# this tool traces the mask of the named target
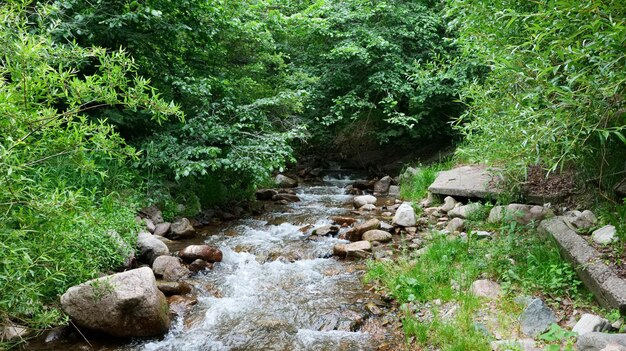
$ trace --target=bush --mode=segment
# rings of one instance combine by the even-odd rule
[[[626,37],[626,5],[620,1],[589,1],[555,0],[536,2],[509,0],[500,1],[465,0],[448,2],[451,25],[460,31],[458,43],[464,49],[464,55],[472,60],[477,59],[488,64],[492,70],[485,82],[476,82],[467,86],[461,96],[469,108],[456,124],[465,138],[465,144],[456,152],[460,157],[475,162],[505,165],[509,173],[517,180],[521,180],[528,165],[543,165],[549,173],[571,166],[582,172],[587,169],[605,176],[613,168],[623,168],[626,119],[624,98],[626,73],[623,44]]]

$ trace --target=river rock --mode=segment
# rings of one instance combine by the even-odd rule
[[[347,244],[336,244],[333,249],[334,255],[342,257],[361,257],[361,258],[369,256],[369,252],[371,252],[372,248],[372,244],[368,241],[358,241],[353,243]]]
[[[322,236],[334,235],[338,234],[339,230],[339,227],[332,225],[327,225],[314,229],[312,234]]]
[[[195,260],[189,264],[189,267],[190,271],[194,272],[198,272],[203,270],[212,268],[212,264],[209,263],[201,259],[197,259]]]
[[[495,198],[502,192],[498,188],[498,184],[501,180],[496,171],[490,170],[483,166],[463,166],[446,171],[439,172],[436,179],[430,186],[428,190],[435,194],[442,195],[457,196],[467,198]]]
[[[160,291],[166,296],[179,295],[183,295],[187,294],[191,292],[191,287],[188,283],[184,282],[166,281],[157,281],[157,286]]]
[[[355,223],[356,223],[357,220],[354,218],[350,217],[334,216],[333,216],[329,219],[334,223],[335,223],[339,225],[351,225]]]
[[[454,218],[447,224],[446,228],[450,233],[459,232],[463,230],[465,223],[463,219],[459,218]]]
[[[368,204],[364,205],[357,209],[360,211],[374,211],[378,208],[373,204]]]
[[[396,185],[392,185],[389,187],[388,196],[394,197],[398,197],[400,194],[400,187]]]
[[[448,196],[444,198],[444,203],[441,207],[441,211],[447,212],[453,209],[457,206],[458,202],[452,197],[450,196]]]
[[[138,258],[143,262],[149,263],[151,265],[158,256],[165,255],[169,255],[169,250],[166,244],[164,243],[155,236],[147,232],[142,231],[138,234],[137,245],[139,256]]]
[[[197,259],[201,259],[211,263],[216,262],[221,262],[223,257],[222,252],[218,248],[207,245],[190,245],[185,248],[179,252],[179,256],[186,262],[192,262]]]
[[[187,238],[192,237],[196,234],[195,230],[187,218],[181,218],[172,223],[170,229],[170,237],[175,239],[182,238]]]
[[[374,230],[370,230],[365,232],[362,236],[362,240],[371,242],[376,241],[381,243],[385,243],[388,242],[392,240],[392,236],[389,232],[381,230],[375,229]]]
[[[361,241],[360,237],[366,232],[371,230],[378,229],[380,226],[380,222],[377,218],[374,218],[370,219],[365,222],[355,225],[354,229],[355,233],[355,237],[356,236],[360,238],[357,240],[350,240],[353,241]]]
[[[590,332],[601,332],[609,330],[611,327],[611,323],[607,320],[599,316],[591,314],[585,313],[581,317],[571,330],[579,335],[583,335]]]
[[[383,195],[388,193],[393,180],[390,176],[386,176],[378,180],[374,185],[374,191],[375,193]]]
[[[277,193],[279,192],[273,189],[260,189],[256,191],[255,195],[257,200],[261,201],[265,201],[272,200],[275,195],[279,194]]]
[[[528,336],[535,337],[546,331],[550,325],[557,322],[555,314],[541,299],[534,299],[526,308],[523,312],[520,318],[521,327],[521,331]]]
[[[579,336],[579,337],[576,343],[576,350],[581,351],[603,351],[607,350],[614,351],[626,351],[626,334],[612,334],[596,332],[592,332]]]
[[[92,280],[70,288],[61,297],[61,304],[63,311],[69,315],[77,326],[98,331],[118,337],[142,337],[162,335],[168,331],[170,324],[168,303],[164,295],[158,290],[153,272],[147,267],[136,269]]]
[[[417,219],[413,208],[411,203],[406,202],[402,204],[397,210],[395,215],[391,223],[396,226],[407,227],[411,227],[417,225]]]
[[[170,306],[170,310],[176,315],[184,315],[187,311],[191,309],[192,306],[196,305],[198,301],[197,297],[188,295],[183,296],[179,295],[173,295],[168,298],[168,302]]]
[[[358,196],[354,197],[353,201],[354,207],[358,209],[365,205],[370,204],[375,204],[377,200],[375,196],[369,195],[360,195],[362,196]]]
[[[451,218],[456,218],[467,219],[473,214],[481,210],[483,206],[479,203],[471,203],[467,205],[458,206],[451,210],[447,212],[448,216]]]
[[[554,216],[554,212],[550,209],[542,206],[519,204],[510,204],[507,206],[496,206],[491,209],[488,219],[488,223],[496,223],[505,220],[511,220],[524,225],[530,224],[532,222],[538,223],[544,219]]]
[[[142,214],[146,217],[148,218],[156,225],[164,222],[162,215],[162,212],[155,206],[151,206],[149,207],[144,208],[139,212]]]
[[[153,234],[156,236],[159,236],[164,237],[168,235],[170,231],[171,225],[171,223],[167,222],[163,222],[165,223],[161,223],[155,226],[155,230]]]
[[[493,281],[486,279],[480,279],[482,280],[477,280],[473,282],[470,289],[471,293],[478,297],[482,297],[490,299],[497,299],[500,295],[501,289],[499,284]]]
[[[279,174],[275,177],[275,181],[276,185],[282,188],[293,188],[298,186],[298,182],[295,180],[291,178],[281,174]]]
[[[298,196],[294,194],[280,193],[275,195],[272,198],[273,201],[277,201],[296,202],[300,202],[301,200]]]
[[[154,223],[151,219],[147,218],[144,218],[143,221],[145,226],[148,231],[148,232],[153,233],[155,232],[156,227]]]
[[[616,228],[612,225],[607,225],[603,227],[596,230],[592,233],[592,240],[596,243],[602,245],[607,245],[617,241],[618,239],[616,235]]]
[[[167,255],[163,255],[156,258],[152,266],[153,272],[157,277],[161,277],[165,280],[170,281],[177,281],[188,276],[190,273],[189,269],[188,269],[182,265],[179,258]]]

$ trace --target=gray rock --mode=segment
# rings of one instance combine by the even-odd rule
[[[169,250],[166,244],[164,243],[155,236],[147,232],[142,231],[138,235],[137,246],[139,254],[138,259],[151,265],[158,256],[165,255],[169,255]]]
[[[166,281],[157,281],[157,286],[160,291],[166,296],[178,295],[182,295],[187,294],[191,292],[191,287],[188,283],[184,282]]]
[[[580,233],[584,233],[591,228],[597,223],[597,219],[595,215],[590,210],[586,210],[582,212],[578,211],[569,211],[563,215],[563,219],[572,229]]]
[[[190,271],[182,265],[179,258],[167,255],[163,255],[156,258],[152,266],[153,271],[156,276],[162,278],[167,281],[177,281],[190,275]]]
[[[291,178],[281,174],[279,174],[275,177],[275,181],[276,185],[282,188],[293,188],[298,186],[298,182],[295,180]]]
[[[334,235],[338,234],[339,230],[339,227],[332,225],[327,225],[314,229],[312,234],[322,236]]]
[[[493,235],[493,233],[486,231],[482,231],[478,230],[480,231],[474,231],[472,232],[472,236],[479,240],[482,239],[490,239]]]
[[[171,223],[167,222],[163,222],[165,223],[161,223],[155,226],[155,230],[153,234],[156,236],[159,236],[164,237],[168,235],[170,231],[171,225]]]
[[[394,227],[391,225],[385,222],[380,222],[380,229],[391,233],[394,231]]]
[[[390,241],[392,240],[392,236],[389,232],[381,230],[373,229],[375,230],[370,230],[364,233],[362,237],[363,240],[371,242],[376,241],[381,243],[385,243]]]
[[[534,299],[525,309],[520,317],[521,331],[526,335],[533,337],[540,335],[548,329],[550,325],[557,322],[554,312],[540,299]]]
[[[502,179],[493,172],[489,170],[485,167],[479,166],[463,166],[447,171],[441,171],[429,189],[433,194],[455,196],[470,198],[494,198],[502,192],[496,187]]]
[[[348,244],[336,244],[333,249],[334,255],[347,258],[351,257],[362,258],[368,257],[372,249],[372,244],[368,241],[358,241]]]
[[[155,206],[152,206],[144,208],[139,212],[151,220],[155,225],[165,222],[163,221],[162,212]]]
[[[388,193],[393,180],[390,176],[386,176],[378,180],[374,185],[374,192],[378,194],[386,194]]]
[[[478,203],[469,203],[471,204],[460,206],[459,206],[447,212],[448,216],[451,218],[458,218],[465,219],[469,218],[472,214],[477,212],[481,210],[482,208],[482,204]]]
[[[217,248],[207,245],[190,245],[185,248],[179,252],[179,256],[186,262],[192,262],[199,259],[212,263],[217,262],[221,262],[223,257],[222,251]]]
[[[586,240],[565,224],[561,217],[557,217],[542,221],[538,229],[540,234],[548,234],[554,238],[565,259],[569,261],[576,270],[579,276],[585,285],[593,294],[600,304],[609,309],[618,309],[622,314],[626,314],[626,281],[618,276],[614,270],[603,262],[603,259],[599,252],[589,245]]]
[[[362,206],[357,210],[362,211],[373,211],[377,210],[377,207],[375,205],[371,204],[367,204]]]
[[[408,167],[403,174],[402,173],[401,179],[404,180],[410,179],[416,176],[421,171],[417,168],[412,167]]]
[[[612,225],[607,225],[603,227],[596,230],[592,233],[592,240],[598,244],[603,245],[607,245],[617,241],[618,239],[616,232],[616,228]]]
[[[420,204],[422,208],[427,208],[432,206],[434,202],[434,198],[432,193],[431,192],[427,192],[427,197],[420,202]]]
[[[497,223],[503,221],[505,217],[506,213],[506,207],[504,206],[496,206],[491,209],[491,210],[488,217],[488,223]]]
[[[182,218],[177,220],[171,224],[169,237],[176,239],[181,238],[187,238],[192,237],[196,234],[195,230],[187,218]]]
[[[417,225],[417,219],[413,208],[411,203],[405,202],[398,208],[394,217],[391,223],[396,226],[407,227],[411,227]]]
[[[470,289],[471,293],[478,297],[482,297],[490,299],[496,299],[500,296],[501,290],[500,285],[493,281],[486,279],[480,279],[482,280],[477,280],[473,282]]]
[[[118,337],[144,337],[161,335],[168,331],[170,324],[168,305],[164,295],[158,290],[153,272],[147,267],[136,269],[92,280],[69,289],[61,297],[61,304],[63,311],[69,315],[77,326],[98,331]]]
[[[626,351],[626,334],[611,334],[595,332],[591,332],[580,336],[576,343],[576,350],[581,351],[599,351],[608,350],[612,351],[616,350],[621,351]]]
[[[454,218],[447,224],[446,228],[450,233],[459,232],[463,231],[464,225],[465,223],[463,219],[459,218]]]
[[[590,332],[601,332],[606,331],[610,329],[611,325],[609,321],[599,316],[591,314],[585,313],[581,317],[571,331],[579,335],[583,335]]]
[[[144,217],[143,221],[148,232],[153,233],[155,232],[156,227],[154,223],[151,219],[145,218]]]
[[[396,185],[391,185],[389,188],[388,195],[391,196],[396,197],[400,195],[400,187]]]
[[[360,195],[362,196],[358,196],[354,197],[353,202],[355,208],[360,208],[365,205],[370,204],[376,205],[375,204],[377,200],[375,196],[369,195]]]
[[[453,209],[457,206],[458,202],[452,197],[450,196],[448,196],[444,198],[444,203],[441,207],[441,211],[446,212],[447,212]]]

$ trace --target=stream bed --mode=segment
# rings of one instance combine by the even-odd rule
[[[369,215],[352,215],[352,196],[345,194],[345,186],[354,181],[340,172],[326,174],[321,180],[302,185],[294,190],[302,201],[283,205],[270,205],[270,210],[261,215],[238,220],[219,226],[200,228],[197,238],[176,243],[170,250],[175,251],[189,244],[205,243],[221,248],[224,258],[211,269],[193,275],[187,281],[192,287],[197,303],[175,317],[169,332],[163,338],[135,340],[121,344],[105,340],[85,341],[79,340],[33,345],[33,350],[59,350],[63,349],[121,351],[217,350],[316,350],[374,350],[391,349],[387,345],[394,344],[394,333],[385,331],[383,314],[372,312],[372,305],[378,311],[386,305],[372,290],[361,282],[365,267],[364,262],[344,261],[332,257],[333,245],[347,241],[331,237],[317,237],[313,241],[309,236],[314,228],[330,224],[329,216],[347,215],[365,220]]]

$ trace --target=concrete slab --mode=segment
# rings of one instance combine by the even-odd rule
[[[615,271],[604,263],[602,257],[598,251],[588,244],[586,240],[579,235],[567,225],[561,217],[555,217],[541,222],[539,229],[540,233],[552,236],[555,240],[564,257],[573,265],[579,276],[587,288],[591,291],[598,302],[605,307],[611,309],[617,309],[624,315],[626,315],[626,281],[617,275]]]
[[[496,173],[484,166],[463,166],[446,171],[440,172],[433,184],[429,187],[429,191],[434,194],[471,198],[495,198],[502,191],[496,188],[501,179]]]

